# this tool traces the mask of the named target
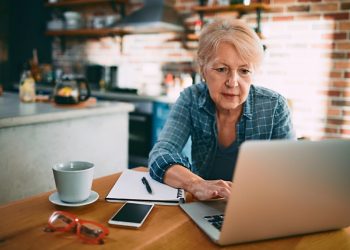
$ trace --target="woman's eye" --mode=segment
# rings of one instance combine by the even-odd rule
[[[239,69],[239,73],[242,75],[248,75],[252,72],[250,70],[246,69],[242,68],[244,69]]]
[[[221,67],[217,68],[214,69],[214,70],[220,73],[226,73],[227,72],[227,68]]]

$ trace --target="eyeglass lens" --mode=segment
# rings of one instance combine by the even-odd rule
[[[69,226],[71,226],[72,223],[74,223],[74,219],[72,218],[67,217],[66,215],[59,214],[55,214],[50,218],[50,222],[51,226],[52,226],[57,229],[61,229],[65,228]]]
[[[79,231],[81,236],[88,238],[99,238],[102,233],[103,235],[103,230],[99,227],[96,225],[86,222],[85,222],[80,225],[80,229]]]

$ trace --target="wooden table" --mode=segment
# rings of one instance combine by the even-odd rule
[[[0,207],[0,249],[124,249],[216,249],[221,248],[209,240],[184,213],[178,206],[155,206],[149,217],[140,229],[131,229],[108,226],[107,222],[110,217],[122,204],[106,202],[104,198],[119,176],[119,174],[115,174],[97,179],[93,182],[93,190],[99,193],[100,197],[95,203],[86,206],[75,208],[62,207],[51,204],[48,199],[51,192],[15,202]],[[258,242],[225,247],[224,249],[309,249],[350,249],[350,228],[323,233]],[[73,233],[61,233],[57,232],[51,233],[44,232],[43,228],[47,225],[48,218],[54,210],[68,211],[75,214],[80,218],[99,222],[109,227],[110,233],[103,245],[92,245],[84,243]]]

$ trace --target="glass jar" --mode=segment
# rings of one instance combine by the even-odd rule
[[[23,102],[35,102],[36,95],[35,90],[35,81],[28,66],[25,66],[22,73],[20,82],[19,91],[20,100]]]

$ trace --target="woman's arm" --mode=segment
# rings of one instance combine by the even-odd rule
[[[191,97],[191,89],[186,89],[181,94],[177,101],[172,107],[166,122],[159,136],[158,140],[150,152],[148,165],[150,169],[150,173],[151,177],[160,182],[164,182],[164,175],[168,168],[176,164],[184,166],[190,169],[191,168],[191,164],[186,156],[181,153],[190,135],[191,125],[191,117],[190,110],[192,98]]]
[[[232,182],[220,180],[212,180],[208,181],[193,173],[188,169],[180,165],[175,164],[166,170],[164,177],[164,183],[177,188],[182,188],[188,192],[192,194],[199,200],[205,200],[217,197],[229,198],[231,192]]]

